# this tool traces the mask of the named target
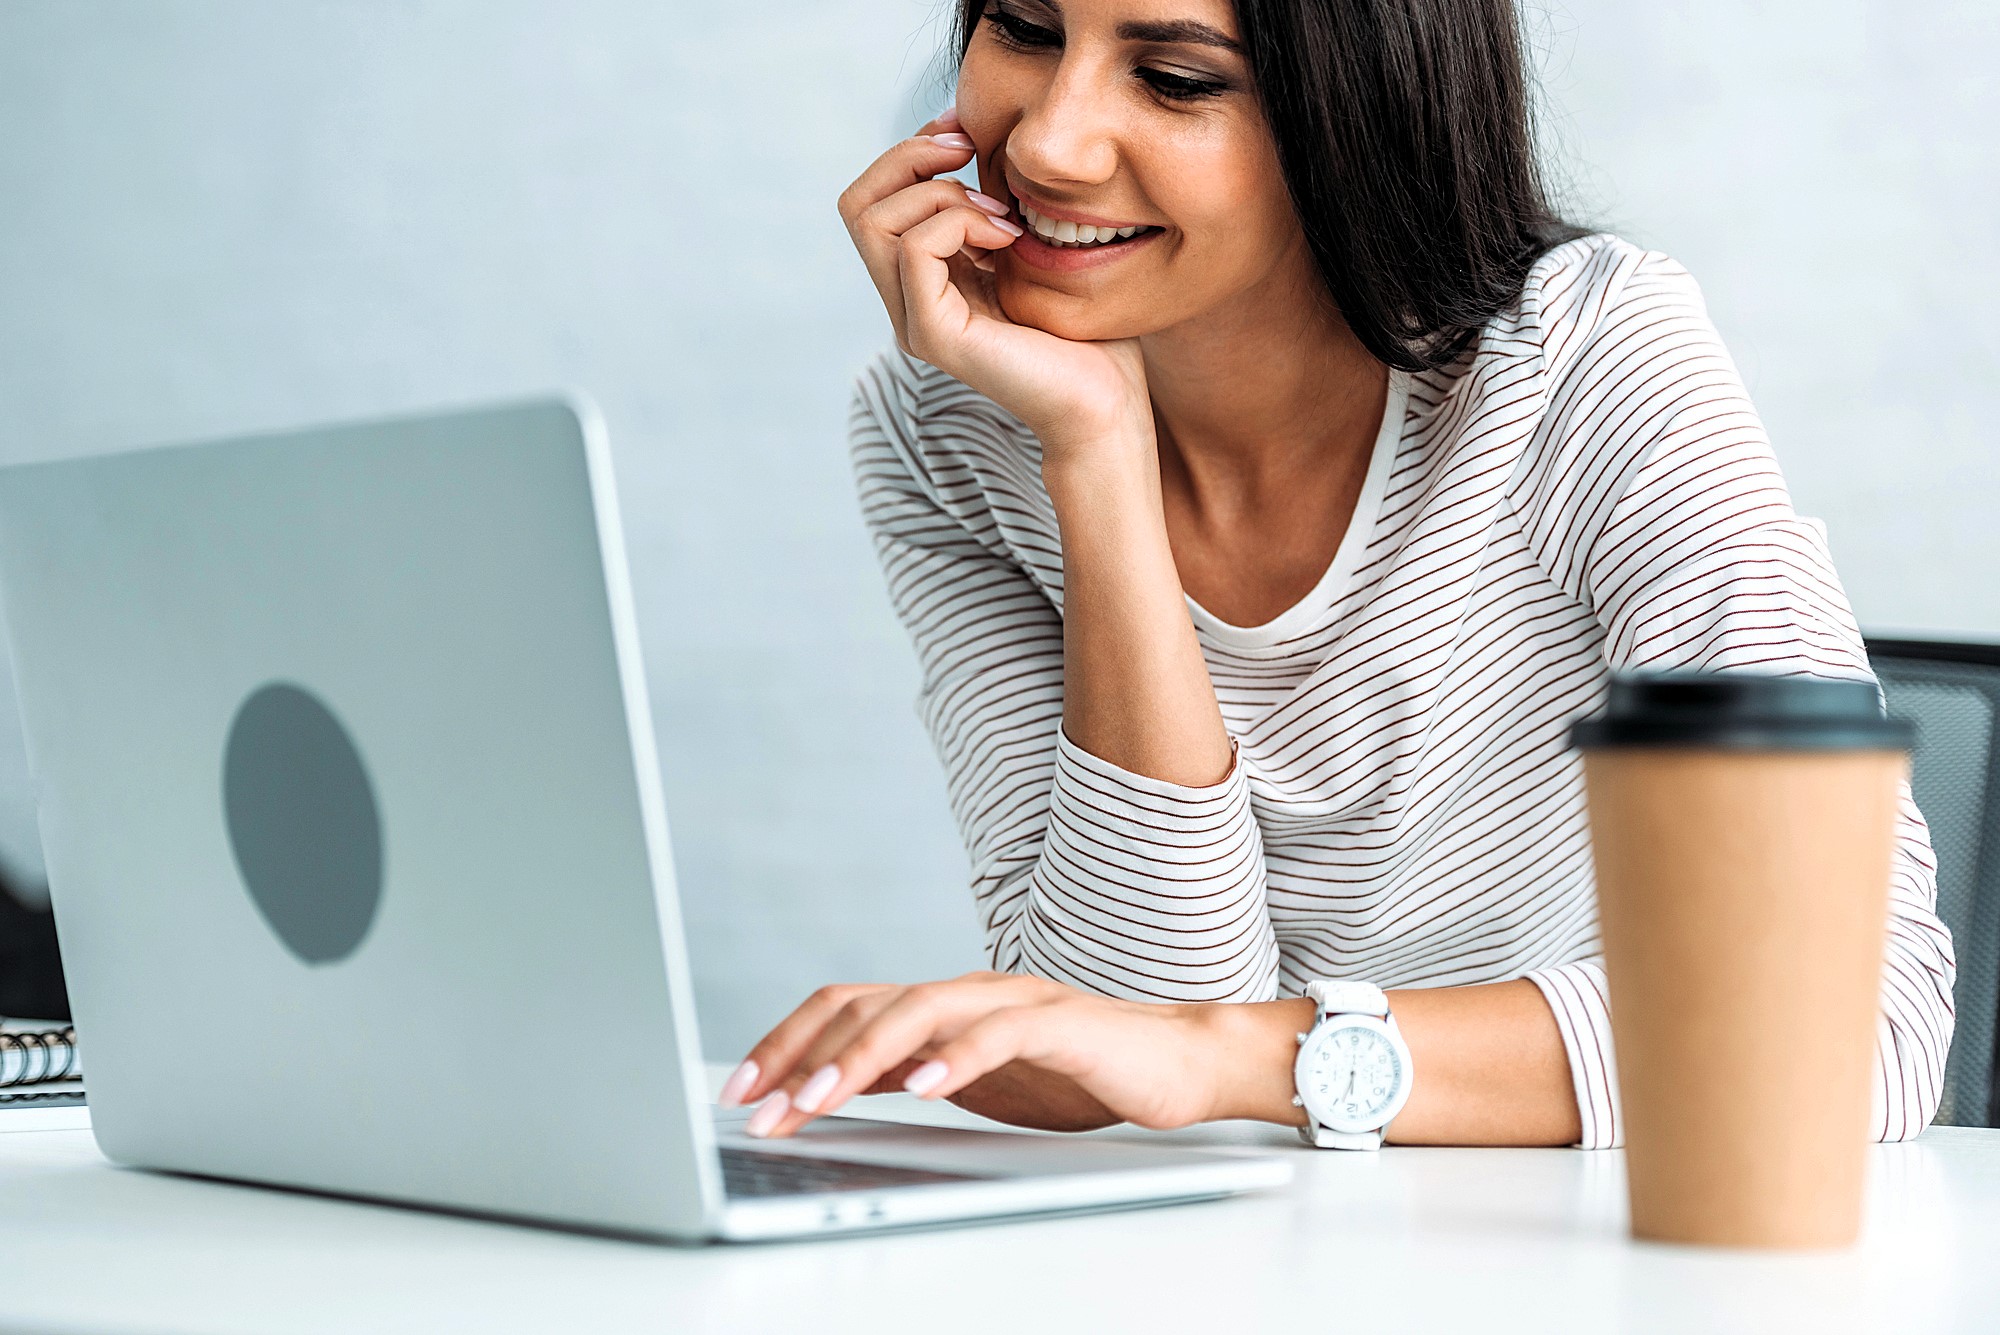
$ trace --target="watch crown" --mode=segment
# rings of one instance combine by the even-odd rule
[[[1293,1106],[1302,1107],[1304,1106],[1302,1097],[1296,1095],[1292,1098],[1291,1103]]]
[[[1309,1034],[1302,1032],[1295,1035],[1295,1040],[1296,1044],[1302,1046],[1307,1040]]]

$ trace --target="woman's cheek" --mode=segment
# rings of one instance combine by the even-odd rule
[[[999,179],[995,157],[1009,126],[1017,116],[1008,108],[1018,106],[1018,101],[1007,97],[1002,80],[987,71],[988,62],[979,52],[979,45],[977,41],[962,65],[956,91],[955,107],[963,130],[975,142],[982,186],[989,194],[997,193],[990,187],[1000,186],[997,197],[1007,198],[1004,181]]]

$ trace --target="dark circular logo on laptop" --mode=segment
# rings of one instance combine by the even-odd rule
[[[331,710],[312,693],[296,685],[276,681],[258,688],[241,704],[228,734],[223,767],[223,794],[228,831],[237,866],[255,904],[275,934],[295,956],[310,964],[330,964],[351,955],[366,937],[379,906],[383,877],[383,848],[380,819],[372,787],[358,749]]]

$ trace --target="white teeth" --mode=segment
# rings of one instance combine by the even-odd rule
[[[1024,204],[1019,206],[1022,218],[1039,238],[1055,246],[1073,246],[1102,244],[1131,237],[1143,229],[1137,225],[1115,228],[1107,226],[1074,223],[1068,220],[1055,220],[1041,216]]]

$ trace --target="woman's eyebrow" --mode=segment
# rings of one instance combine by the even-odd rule
[[[1116,36],[1122,40],[1164,44],[1183,43],[1217,47],[1239,55],[1243,52],[1239,44],[1222,31],[1195,20],[1173,20],[1169,21],[1136,21],[1121,23],[1116,30]]]

